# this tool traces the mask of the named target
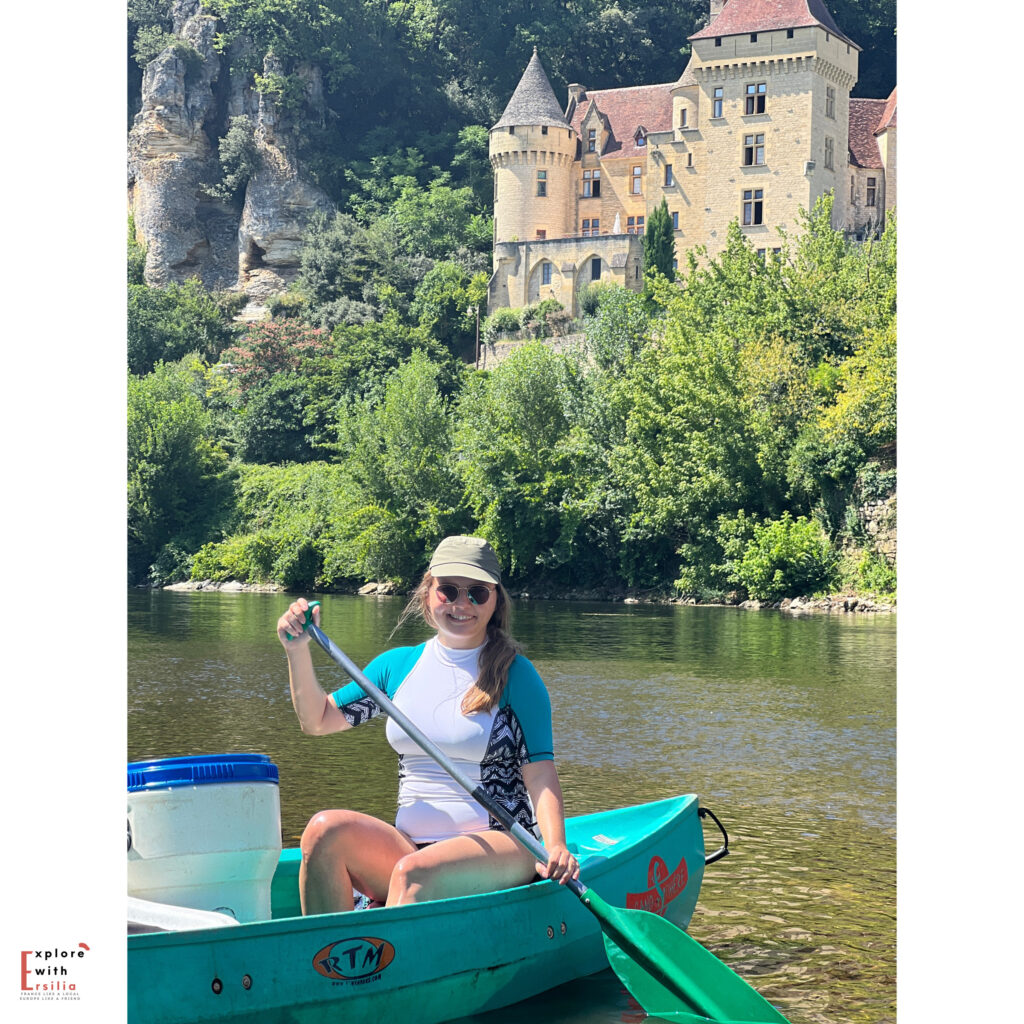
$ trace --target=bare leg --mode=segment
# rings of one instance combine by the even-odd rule
[[[393,826],[371,816],[347,810],[325,810],[314,815],[304,830],[300,844],[302,855],[299,873],[300,902],[303,914],[349,911],[353,909],[353,887],[373,898],[382,901],[387,898],[389,883],[394,866],[402,857],[415,851],[415,845]]]
[[[493,891],[529,882],[535,874],[535,859],[507,833],[491,830],[441,841],[403,856],[394,864],[386,905],[398,905]]]

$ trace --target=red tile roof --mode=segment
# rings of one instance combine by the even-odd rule
[[[640,125],[648,132],[666,131],[672,129],[672,89],[676,87],[675,82],[656,85],[589,91],[574,111],[571,122],[573,128],[582,136],[582,123],[594,103],[605,117],[611,133],[602,155],[612,157],[625,157],[645,154],[646,147],[635,147],[635,132]]]
[[[881,132],[886,129],[897,127],[897,92],[895,87],[886,102],[884,110],[879,118],[879,122],[875,130],[876,134]]]
[[[850,98],[849,148],[849,159],[851,164],[865,168],[881,168],[883,165],[875,133],[887,105],[887,100]]]
[[[838,27],[822,0],[727,0],[723,10],[707,27],[692,35],[688,39],[708,38],[818,25],[846,41],[856,45]]]

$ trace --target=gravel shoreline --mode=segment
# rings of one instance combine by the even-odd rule
[[[774,610],[790,614],[823,613],[833,614],[896,613],[896,603],[881,600],[875,595],[839,594],[814,598],[799,596],[772,602],[752,600],[737,602],[700,602],[693,598],[684,598],[663,594],[646,593],[641,595],[603,591],[564,591],[556,592],[524,590],[509,592],[513,598],[524,600],[562,600],[599,601],[628,604],[672,604],[706,607],[728,607],[746,610]],[[276,584],[248,584],[235,581],[220,582],[205,580],[170,584],[160,589],[179,591],[197,591],[286,593],[285,588]],[[390,583],[369,583],[355,591],[341,591],[366,596],[401,596],[400,592]]]

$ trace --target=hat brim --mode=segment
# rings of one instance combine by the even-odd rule
[[[429,566],[430,573],[435,576],[457,576],[489,583],[500,584],[500,576],[496,575],[481,567],[464,562],[452,561],[433,563]]]

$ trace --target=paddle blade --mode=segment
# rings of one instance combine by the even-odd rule
[[[747,983],[685,932],[667,920],[649,912],[611,907],[589,889],[582,900],[601,921],[605,947],[611,966],[627,989],[648,1014],[686,1022],[755,1022],[759,1024],[787,1024],[786,1019]]]

